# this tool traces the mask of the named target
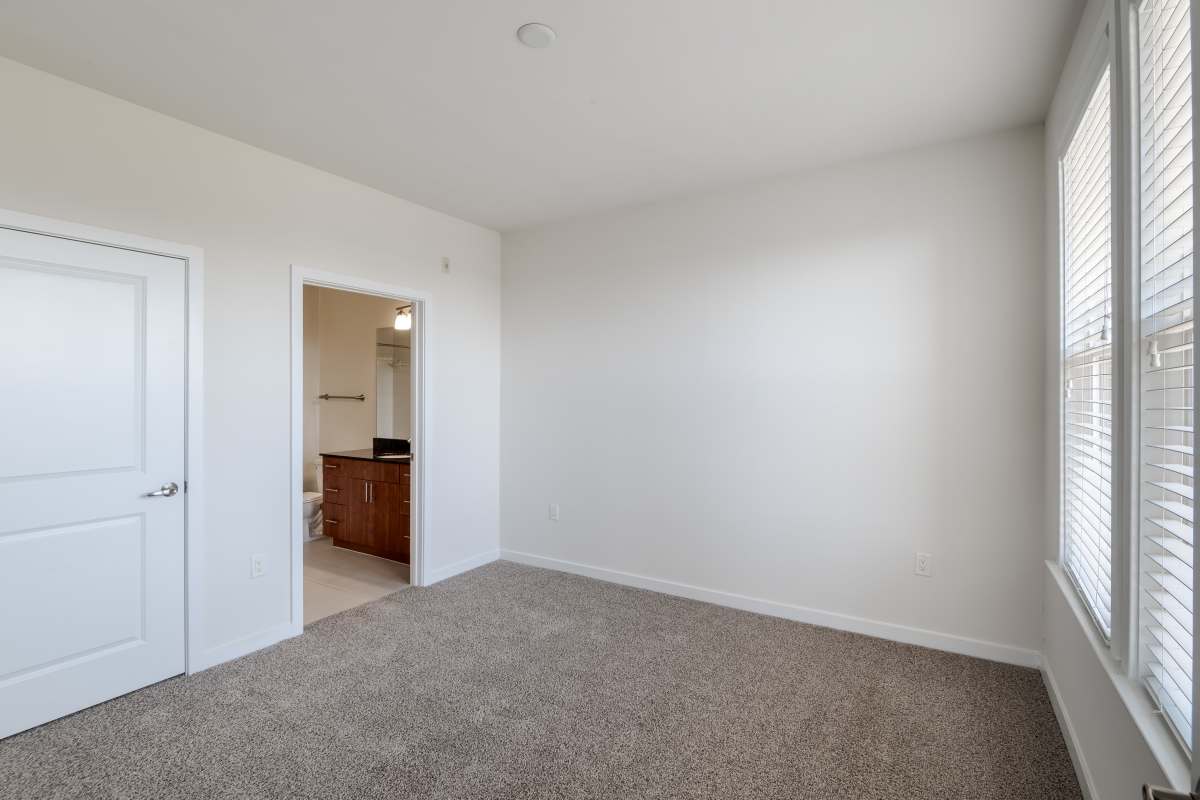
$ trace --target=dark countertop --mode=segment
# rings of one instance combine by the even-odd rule
[[[411,454],[402,456],[380,457],[375,456],[372,449],[362,449],[358,450],[335,452],[323,452],[318,454],[323,457],[333,457],[369,461],[375,461],[385,463],[399,463],[406,464],[411,463],[412,458]]]

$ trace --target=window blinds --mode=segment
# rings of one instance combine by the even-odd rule
[[[1112,286],[1111,263],[1111,135],[1109,73],[1107,67],[1089,102],[1062,161],[1063,203],[1064,290],[1063,373],[1065,382],[1062,498],[1064,541],[1064,566],[1105,637],[1111,634],[1112,361],[1111,338]]]
[[[1192,707],[1194,417],[1193,412],[1193,198],[1192,105],[1189,0],[1145,0],[1139,8],[1140,158],[1140,193],[1141,439],[1140,574],[1141,633],[1139,643],[1142,676],[1155,699],[1186,745],[1191,743]]]

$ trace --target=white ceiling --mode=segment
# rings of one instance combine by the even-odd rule
[[[0,0],[0,54],[218,132],[489,227],[508,228],[1041,120],[1084,0],[399,0]],[[555,27],[559,41],[547,50],[526,49],[515,40],[515,28],[534,19]]]

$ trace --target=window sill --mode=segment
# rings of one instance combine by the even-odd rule
[[[1191,768],[1190,759],[1176,738],[1169,725],[1153,705],[1147,692],[1137,680],[1123,673],[1119,664],[1113,657],[1107,643],[1103,640],[1072,583],[1059,564],[1046,560],[1046,565],[1072,611],[1077,623],[1084,633],[1147,746],[1174,788],[1187,791],[1191,784]]]

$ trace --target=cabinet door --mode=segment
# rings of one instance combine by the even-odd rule
[[[409,519],[401,485],[393,483],[371,483],[371,493],[369,538],[372,546],[389,557],[408,563],[409,547]]]
[[[367,533],[369,529],[372,505],[368,502],[369,494],[369,489],[366,481],[359,479],[348,479],[344,482],[348,511],[348,520],[335,535],[340,539],[353,544],[366,545],[370,544]]]

